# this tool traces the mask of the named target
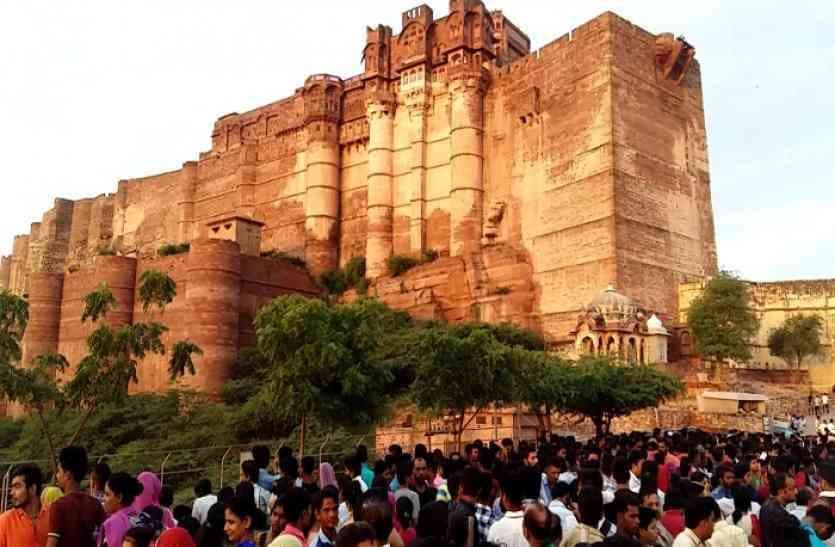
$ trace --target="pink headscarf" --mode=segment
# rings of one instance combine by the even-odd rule
[[[171,512],[166,508],[161,507],[159,503],[159,499],[162,487],[161,481],[154,473],[146,471],[139,474],[137,480],[143,485],[143,491],[135,500],[132,507],[139,513],[146,507],[150,505],[160,507],[163,513],[163,525],[166,529],[176,527],[176,523]]]
[[[332,486],[338,488],[338,485],[333,467],[330,463],[325,462],[320,464],[319,471],[319,476],[320,488],[323,489],[328,486]]]

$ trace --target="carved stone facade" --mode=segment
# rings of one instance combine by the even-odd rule
[[[479,0],[450,0],[448,14],[440,18],[425,4],[403,12],[399,34],[383,24],[367,30],[363,73],[346,79],[330,75],[312,75],[289,97],[247,112],[224,115],[214,123],[210,149],[171,173],[118,182],[117,193],[74,202],[60,200],[27,235],[16,238],[12,256],[0,264],[0,285],[25,294],[37,272],[67,273],[92,268],[102,248],[137,261],[149,260],[162,244],[191,242],[207,237],[210,223],[243,216],[263,223],[261,251],[280,251],[304,258],[314,276],[364,255],[373,281],[370,293],[417,314],[451,320],[509,321],[542,331],[553,344],[569,344],[579,311],[610,283],[669,323],[678,313],[678,284],[716,271],[716,257],[700,71],[691,46],[669,35],[656,36],[608,11],[532,53],[527,36],[499,11],[491,11]],[[386,276],[386,260],[393,255],[420,256],[431,249],[441,258],[394,280]]]

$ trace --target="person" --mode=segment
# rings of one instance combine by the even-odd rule
[[[98,547],[120,547],[125,534],[136,522],[137,512],[132,506],[135,499],[142,491],[142,485],[133,477],[125,473],[120,472],[111,475],[105,485],[105,494],[102,506],[108,515],[99,531],[98,542]]]
[[[96,532],[105,519],[105,513],[101,503],[93,497],[80,489],[80,484],[84,479],[88,469],[87,453],[83,447],[71,446],[62,449],[59,454],[55,478],[57,484],[64,491],[64,496],[57,500],[49,509],[49,529],[47,547],[93,547],[96,542]]]
[[[750,544],[756,547],[761,546],[761,532],[759,522],[759,518],[752,512],[752,496],[750,490],[738,484],[733,490],[734,511],[726,519],[729,523],[739,527],[744,531]]]
[[[714,499],[719,500],[733,497],[732,490],[736,482],[736,476],[732,468],[722,466],[715,473],[719,478],[719,485],[713,490],[711,494]]]
[[[419,518],[416,529],[417,539],[413,542],[412,547],[437,547],[448,545],[447,537],[449,510],[449,504],[441,501],[437,501],[429,504],[421,509]]]
[[[93,468],[90,478],[90,495],[103,503],[104,499],[104,491],[107,480],[109,479],[112,473],[108,464],[102,461],[97,463]]]
[[[330,486],[338,488],[338,484],[334,470],[331,464],[327,462],[322,462],[319,467],[319,484],[320,490]]]
[[[793,478],[785,473],[777,473],[769,483],[771,496],[761,509],[759,518],[762,532],[762,541],[763,547],[773,547],[775,543],[777,526],[779,522],[781,528],[785,531],[793,520],[796,527],[801,528],[798,520],[787,512],[786,506],[795,501],[796,492]]]
[[[502,518],[496,521],[490,528],[487,539],[489,543],[511,547],[529,547],[524,535],[523,526],[524,511],[522,506],[524,485],[523,478],[525,469],[518,467],[511,467],[505,471],[501,481],[502,491],[501,503],[506,509]]]
[[[639,510],[639,526],[637,539],[643,547],[657,547],[659,544],[658,519],[658,514],[653,510],[647,507],[641,507]]]
[[[742,528],[734,525],[724,519],[721,510],[717,501],[713,498],[713,512],[714,528],[711,537],[706,543],[711,547],[749,547],[748,537]]]
[[[557,546],[561,543],[562,537],[562,531],[559,518],[554,515],[541,503],[535,502],[526,509],[523,521],[523,530],[524,538],[531,547],[552,547]]]
[[[368,523],[360,522],[350,524],[344,527],[338,534],[336,542],[336,547],[374,547],[375,536],[375,532]]]
[[[196,547],[192,536],[183,528],[178,527],[167,530],[163,532],[156,543],[155,547]]]
[[[634,540],[638,539],[639,525],[639,513],[640,501],[638,496],[629,491],[621,491],[616,493],[614,502],[616,518],[616,533]]]
[[[261,445],[253,447],[252,452],[252,459],[256,462],[258,469],[258,474],[257,483],[266,490],[270,490],[274,482],[280,477],[269,472],[270,454],[268,447]]]
[[[550,460],[543,469],[542,476],[542,483],[540,497],[541,500],[547,507],[553,499],[552,493],[558,481],[558,478],[560,474],[560,469],[554,460]]]
[[[9,493],[13,507],[0,515],[0,547],[44,547],[47,542],[47,536],[49,529],[49,510],[41,502],[41,490],[43,479],[40,468],[34,465],[26,465],[15,467],[10,474],[11,479]]]
[[[476,499],[481,488],[482,474],[477,468],[469,465],[461,474],[456,501],[452,503],[450,507],[448,536],[453,543],[462,545],[469,541],[479,544],[484,542],[486,537],[481,539],[477,525],[471,526],[471,521],[475,523]],[[468,537],[472,528],[475,538]]]
[[[339,494],[336,488],[329,486],[313,495],[313,513],[318,529],[317,535],[312,542],[309,542],[310,547],[326,547],[335,545],[337,532],[338,518]]]
[[[269,510],[270,492],[262,487],[258,482],[259,471],[257,463],[253,460],[248,460],[241,463],[240,474],[240,481],[251,483],[253,491],[253,499],[258,510],[266,514]]]
[[[578,523],[575,513],[570,506],[571,488],[569,484],[559,481],[554,486],[552,490],[552,500],[548,506],[549,510],[560,519],[561,529],[563,537],[570,537]]]
[[[153,473],[149,471],[141,472],[136,479],[142,484],[143,488],[141,494],[137,496],[134,502],[133,507],[138,513],[142,513],[149,506],[161,508],[162,516],[162,523],[164,528],[172,528],[176,527],[172,512],[160,504],[160,495],[162,491],[162,485],[160,479]]]
[[[792,508],[788,512],[801,522],[807,516],[808,507],[814,497],[814,493],[810,488],[805,487],[797,489],[795,499],[795,504],[788,506]]]
[[[278,498],[276,505],[281,507],[284,523],[278,536],[270,543],[270,547],[306,547],[306,536],[309,518],[309,496],[304,489],[297,487],[292,487]]]
[[[395,502],[402,497],[407,497],[412,502],[413,508],[413,520],[417,521],[420,509],[422,508],[419,494],[409,487],[413,480],[414,469],[412,461],[404,457],[398,464],[396,475],[399,487],[394,491]]]
[[[403,542],[405,547],[410,547],[415,540],[417,535],[412,518],[413,508],[411,500],[405,497],[402,497],[396,501],[395,508],[395,516],[400,528],[399,533]]]
[[[153,547],[151,545],[155,538],[154,530],[140,526],[136,526],[127,531],[123,540],[121,547]]]
[[[205,478],[198,481],[194,487],[194,493],[196,498],[193,503],[191,515],[199,522],[201,526],[205,524],[209,510],[218,500],[217,496],[212,493],[212,484],[210,480]]]
[[[636,494],[639,494],[641,490],[641,481],[639,477],[641,476],[641,471],[644,461],[644,456],[640,450],[632,450],[629,455],[628,459],[629,471],[629,477],[628,486],[629,490]]]
[[[390,545],[392,536],[396,533],[393,526],[393,516],[391,507],[384,492],[382,495],[374,490],[370,490],[363,497],[359,510],[358,518],[362,521],[367,522],[375,532],[375,543],[376,547],[380,547]]]
[[[429,484],[429,469],[427,460],[424,458],[415,458],[414,462],[413,479],[413,490],[417,493],[421,507],[426,504],[436,500],[437,494],[437,489],[433,487]]]
[[[368,484],[362,479],[361,472],[361,465],[356,456],[348,456],[344,461],[345,473],[353,480],[359,483],[363,494],[369,489]]]
[[[716,501],[709,497],[699,497],[690,501],[685,510],[685,529],[676,538],[672,547],[705,547],[707,540],[711,538],[714,528],[714,508]]]
[[[805,518],[805,524],[813,530],[816,537],[827,547],[835,545],[835,535],[832,534],[835,532],[835,518],[830,510],[826,506],[817,505],[810,508]]]
[[[362,444],[357,446],[355,455],[361,466],[360,473],[363,480],[367,485],[371,485],[374,481],[375,473],[368,463],[368,450],[366,446]]]
[[[604,541],[605,537],[597,528],[598,524],[603,517],[603,501],[602,492],[593,486],[584,486],[580,491],[578,498],[578,508],[580,516],[579,523],[570,536],[566,536],[563,547],[575,547],[580,544],[586,544],[590,545]]]
[[[254,541],[254,523],[258,509],[256,507],[253,499],[249,497],[240,497],[236,496],[225,508],[224,527],[224,531],[228,540],[236,547],[256,547]]]
[[[301,461],[301,478],[302,486],[311,496],[320,490],[317,478],[315,475],[316,471],[315,458],[312,456],[304,456]]]
[[[821,398],[822,412],[828,415],[830,412],[830,408],[829,397],[827,394],[823,394]]]
[[[231,502],[232,497],[226,502],[219,502],[215,504],[209,509],[206,522],[199,531],[197,540],[199,547],[225,547],[226,543],[225,538],[226,538],[224,530],[225,524],[225,509],[226,503]]]
[[[47,486],[42,489],[41,496],[41,504],[44,508],[48,508],[56,501],[63,496],[63,491],[56,486]]]

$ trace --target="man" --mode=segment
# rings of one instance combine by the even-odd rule
[[[270,492],[260,486],[258,482],[259,476],[259,471],[258,464],[253,460],[246,460],[241,465],[240,480],[243,482],[249,482],[252,484],[254,493],[254,501],[257,508],[265,514],[269,512],[269,506]]]
[[[729,467],[721,466],[716,472],[719,478],[719,484],[711,493],[712,497],[717,500],[728,498],[732,499],[732,491],[733,487],[736,482],[736,476],[733,470]]]
[[[419,496],[420,508],[436,500],[437,496],[437,490],[429,484],[429,473],[428,464],[425,458],[415,458],[414,462],[413,483],[413,489]]]
[[[542,483],[540,495],[540,499],[546,507],[549,505],[552,500],[552,491],[555,487],[558,481],[558,477],[560,476],[560,470],[555,461],[551,460],[545,467],[542,474]]]
[[[475,519],[477,496],[482,487],[483,475],[476,467],[469,466],[463,471],[457,497],[457,501],[453,502],[449,515],[449,534],[450,541],[457,545],[466,545],[469,534],[469,523],[471,518]],[[486,541],[486,533],[483,538],[480,533],[481,527],[473,526],[476,536],[473,543],[477,545]]]
[[[776,532],[779,524],[783,528],[785,524],[793,521],[793,526],[800,527],[800,523],[786,511],[786,506],[795,501],[796,491],[793,477],[784,473],[777,473],[769,484],[771,496],[761,509],[759,517],[762,534],[762,547],[773,547],[777,536]]]
[[[496,517],[491,506],[492,500],[495,499],[493,481],[491,473],[482,470],[482,476],[475,506],[475,515],[478,533],[478,538],[484,538],[485,543],[490,528],[496,520]]]
[[[261,445],[253,447],[252,452],[253,459],[257,464],[259,469],[259,473],[257,481],[258,485],[267,490],[271,490],[274,481],[280,477],[272,474],[268,470],[270,458],[270,450],[265,446]]]
[[[709,547],[749,547],[749,538],[745,531],[740,527],[730,523],[724,519],[719,504],[714,498],[713,501],[713,510],[714,528],[711,536],[707,543]]]
[[[502,481],[502,503],[506,509],[503,517],[492,525],[489,531],[487,539],[489,543],[506,547],[530,547],[524,535],[523,525],[524,511],[522,506],[523,490],[523,470],[518,467],[511,467],[506,471]]]
[[[714,508],[716,501],[709,497],[699,497],[691,501],[685,510],[685,524],[686,528],[678,536],[673,543],[673,547],[706,547],[706,541],[711,538],[714,528]]]
[[[637,540],[639,531],[639,511],[640,501],[637,495],[626,491],[620,491],[615,496],[616,529],[618,534],[632,540]]]
[[[314,495],[313,502],[313,511],[315,519],[319,529],[315,541],[309,547],[324,547],[333,546],[336,540],[338,520],[339,493],[336,488],[329,486]]]
[[[375,532],[373,528],[365,522],[358,522],[349,524],[343,527],[339,532],[336,542],[336,547],[375,547]]]
[[[835,505],[835,464],[828,462],[823,462],[818,465],[818,474],[820,481],[819,485],[820,491],[816,504],[825,505],[831,508]]]
[[[630,452],[628,459],[629,471],[629,480],[628,484],[629,490],[635,494],[639,494],[641,489],[641,483],[640,476],[642,467],[644,462],[644,458],[642,452],[639,450],[634,450]]]
[[[412,503],[413,510],[412,514],[413,522],[417,522],[421,506],[420,499],[416,492],[409,488],[409,484],[412,482],[413,472],[413,463],[407,458],[403,457],[397,465],[397,470],[396,477],[399,486],[394,493],[395,500],[405,497],[409,499]]]
[[[526,448],[520,450],[520,455],[525,466],[533,468],[538,466],[538,455],[536,451],[532,448]]]
[[[363,501],[356,516],[359,520],[368,523],[375,532],[375,539],[374,543],[375,547],[379,547],[388,546],[393,533],[393,516],[391,507],[387,500],[379,499],[372,490],[369,495],[364,497]]]
[[[275,528],[282,528],[279,536],[271,543],[269,547],[306,547],[306,536],[309,526],[309,497],[304,489],[292,486],[287,492],[280,496],[276,502],[276,506],[280,506],[280,518]]]
[[[573,511],[569,508],[571,489],[570,485],[563,482],[557,482],[552,491],[553,495],[553,499],[548,506],[548,510],[560,519],[562,533],[564,538],[569,538],[578,524],[577,519]]]
[[[99,527],[106,518],[102,505],[93,497],[80,490],[80,484],[84,479],[88,469],[87,451],[81,447],[71,446],[60,450],[55,478],[56,482],[65,494],[49,508],[49,529],[47,547],[94,547],[96,543],[96,535]]]
[[[348,477],[360,484],[362,493],[368,492],[369,487],[362,478],[361,473],[361,464],[356,456],[348,456],[344,461],[345,470]]]
[[[311,495],[312,495],[319,491],[319,487],[316,472],[316,459],[312,456],[304,456],[301,461],[301,467],[302,471],[301,475],[302,487]]]
[[[47,536],[49,529],[49,514],[47,509],[42,507],[40,501],[40,493],[43,482],[42,474],[39,468],[33,465],[24,465],[14,468],[11,473],[10,495],[13,508],[0,515],[0,547],[44,547],[47,542]]]
[[[212,484],[210,480],[206,479],[201,479],[195,484],[194,491],[196,497],[192,507],[192,515],[201,525],[205,525],[209,510],[217,501],[217,496],[212,494]]]
[[[361,466],[360,475],[365,483],[370,486],[373,482],[375,475],[373,470],[368,463],[368,450],[366,446],[361,444],[362,445],[357,446],[356,453],[356,457]]]
[[[598,524],[603,517],[603,498],[600,490],[590,486],[586,486],[580,491],[578,505],[580,516],[579,523],[570,535],[564,535],[563,547],[575,547],[581,544],[591,545],[604,541],[605,537],[597,528]]]

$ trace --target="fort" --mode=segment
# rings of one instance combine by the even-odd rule
[[[220,388],[241,347],[252,342],[252,317],[262,303],[287,292],[316,293],[314,278],[359,256],[366,259],[371,294],[418,317],[450,320],[507,321],[542,332],[554,348],[571,347],[578,335],[578,319],[609,285],[636,303],[638,330],[663,328],[676,338],[686,290],[718,271],[700,70],[693,45],[671,33],[653,34],[608,11],[534,52],[524,32],[500,11],[491,11],[480,0],[451,0],[443,17],[424,4],[404,12],[397,34],[385,24],[366,29],[363,73],[349,78],[323,74],[310,75],[291,96],[248,112],[223,115],[213,125],[210,149],[184,162],[180,170],[119,182],[115,193],[74,201],[58,199],[27,234],[15,237],[12,255],[0,262],[0,287],[29,296],[32,323],[24,341],[25,358],[47,351],[61,350],[73,364],[80,354],[85,327],[79,323],[81,295],[101,281],[109,281],[120,303],[110,321],[131,322],[144,316],[133,304],[137,275],[150,267],[166,270],[178,281],[179,296],[161,320],[175,327],[170,336],[188,335],[205,349],[194,386],[214,393]],[[395,279],[388,274],[386,262],[392,256],[419,257],[431,251],[439,257]],[[144,362],[140,368],[139,391],[158,391],[165,383],[163,363]],[[832,325],[833,288],[830,282],[815,289]],[[308,272],[262,256],[276,251],[305,260]],[[171,257],[157,256],[162,245],[189,243],[190,251]],[[640,351],[621,336],[606,350]]]

